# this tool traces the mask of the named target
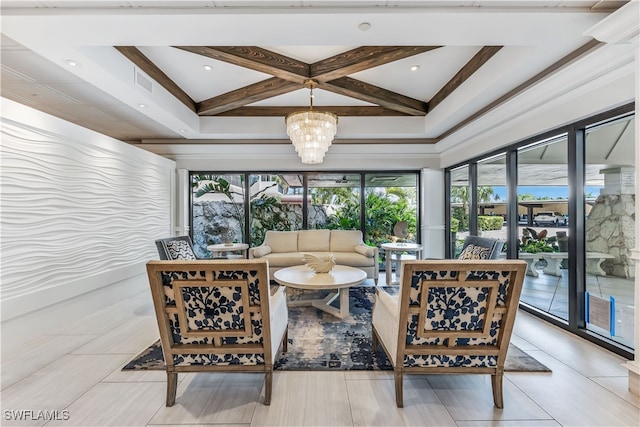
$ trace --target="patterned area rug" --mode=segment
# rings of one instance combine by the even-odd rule
[[[342,320],[311,307],[293,307],[289,309],[289,341],[288,350],[276,363],[275,370],[389,370],[393,368],[381,348],[374,356],[371,344],[371,315],[375,287],[356,287],[350,289],[350,317]],[[505,365],[505,371],[550,372],[547,367],[511,343]],[[157,341],[126,365],[122,370],[164,370],[164,362],[160,342]],[[288,298],[298,299],[302,296],[300,291],[288,289]],[[387,287],[388,292],[397,292],[398,287]],[[314,296],[305,291],[304,298]]]

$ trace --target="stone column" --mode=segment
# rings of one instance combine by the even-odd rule
[[[635,91],[634,95],[635,101],[635,164],[636,170],[635,183],[636,193],[640,188],[640,175],[637,171],[640,164],[640,145],[639,141],[640,129],[639,123],[640,115],[640,21],[640,1],[631,1],[604,19],[585,33],[602,42],[609,44],[627,44],[635,52]],[[629,391],[640,396],[640,316],[638,311],[640,307],[640,246],[640,226],[636,220],[635,231],[635,239],[636,245],[631,252],[631,257],[635,262],[635,318],[634,322],[635,330],[634,337],[635,359],[625,364],[629,371]],[[635,211],[640,213],[640,198],[636,197],[635,206]]]

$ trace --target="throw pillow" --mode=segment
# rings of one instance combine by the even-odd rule
[[[183,240],[175,240],[166,243],[166,247],[168,251],[170,259],[175,260],[195,260],[196,257],[188,242]]]
[[[255,247],[253,251],[253,255],[256,259],[257,258],[264,256],[272,252],[272,251],[271,247],[267,245],[262,245],[264,246]]]
[[[462,252],[459,257],[460,260],[488,260],[490,257],[490,253],[491,249],[486,247],[471,244],[467,246]]]
[[[375,249],[372,247],[365,245],[359,245],[355,246],[355,252],[356,252],[369,258],[373,257],[375,253]]]

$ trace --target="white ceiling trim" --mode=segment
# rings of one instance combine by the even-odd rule
[[[439,152],[449,155],[462,151],[473,145],[477,139],[484,138],[487,133],[497,134],[500,128],[506,125],[511,126],[517,123],[521,123],[555,109],[573,99],[627,76],[633,79],[635,70],[633,48],[620,46],[603,46],[592,54],[573,63],[560,72],[540,81],[535,85],[454,134],[436,143]],[[633,93],[629,92],[625,98],[615,101],[616,105],[633,101]],[[560,126],[565,123],[559,122],[552,127]],[[606,109],[611,104],[600,107]],[[573,120],[581,117],[574,115]],[[522,139],[528,135],[522,135]]]

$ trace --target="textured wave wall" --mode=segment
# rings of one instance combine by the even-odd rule
[[[5,313],[9,309],[11,317],[45,305],[105,286],[143,272],[146,261],[157,256],[154,244],[155,239],[170,235],[171,193],[171,178],[174,162],[117,141],[98,136],[93,140],[82,140],[48,131],[3,118],[1,125],[1,238],[0,247],[2,259],[0,298]]]

